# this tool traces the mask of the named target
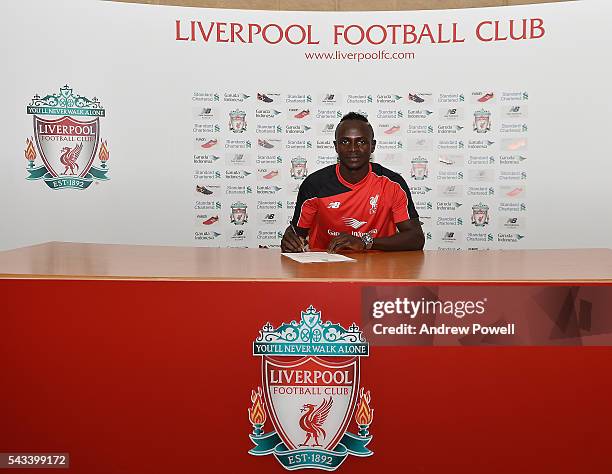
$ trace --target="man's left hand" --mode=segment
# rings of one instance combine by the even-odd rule
[[[332,238],[329,244],[327,251],[330,253],[335,253],[341,250],[352,250],[361,251],[365,250],[365,245],[364,241],[360,238],[349,234],[341,233],[341,234]]]

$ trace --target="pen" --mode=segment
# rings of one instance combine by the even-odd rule
[[[297,232],[293,224],[290,221],[290,225],[293,232],[300,240],[300,242],[302,242],[301,237]],[[304,252],[305,250],[304,246],[302,243],[301,251]]]

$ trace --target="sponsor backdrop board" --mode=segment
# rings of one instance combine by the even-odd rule
[[[3,146],[0,191],[1,250],[51,240],[86,242],[196,246],[277,246],[294,208],[298,186],[308,174],[336,162],[332,136],[339,118],[348,111],[360,111],[370,117],[378,142],[374,160],[402,174],[409,185],[427,235],[427,249],[473,249],[609,247],[612,225],[607,204],[612,196],[607,180],[612,167],[607,157],[607,138],[612,100],[607,93],[611,66],[603,58],[611,47],[605,20],[612,15],[612,4],[598,0],[544,5],[424,12],[332,13],[256,12],[58,0],[5,2],[0,7],[0,36],[3,46],[5,106],[0,125]]]

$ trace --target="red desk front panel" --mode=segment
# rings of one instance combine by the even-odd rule
[[[70,452],[71,473],[286,472],[272,456],[249,456],[251,427],[247,414],[252,389],[261,384],[260,359],[252,355],[252,342],[266,321],[276,326],[298,317],[310,303],[322,311],[323,318],[348,326],[353,321],[360,325],[361,283],[84,281],[4,280],[0,289],[3,303],[0,315],[0,452]],[[362,362],[362,384],[371,391],[374,420],[371,426],[373,456],[365,458],[348,457],[339,472],[492,473],[611,473],[612,379],[612,349],[597,347],[370,347],[370,356]]]

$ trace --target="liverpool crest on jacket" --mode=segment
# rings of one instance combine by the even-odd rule
[[[258,456],[272,454],[288,470],[312,468],[334,471],[350,455],[364,457],[374,454],[366,447],[372,438],[368,431],[374,415],[370,406],[371,396],[360,384],[360,360],[369,355],[369,347],[360,330],[354,323],[347,329],[338,324],[321,320],[321,312],[312,306],[301,312],[300,322],[285,323],[276,328],[267,322],[253,344],[253,354],[261,358],[261,385],[251,392],[251,406],[248,411],[253,430],[249,437],[255,445],[248,453]]]

